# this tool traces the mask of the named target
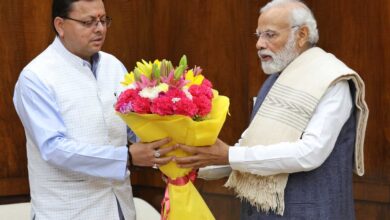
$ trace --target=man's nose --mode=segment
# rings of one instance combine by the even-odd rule
[[[265,41],[262,37],[259,37],[256,43],[256,47],[258,50],[265,49],[266,49],[267,45],[266,39]]]
[[[95,31],[99,31],[100,33],[100,31],[104,30],[105,26],[106,25],[102,25],[104,24],[100,21],[98,22],[97,23],[95,29]]]

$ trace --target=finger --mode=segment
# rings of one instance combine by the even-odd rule
[[[164,165],[170,162],[174,158],[172,155],[171,157],[157,158],[154,160],[154,163],[158,164],[160,166]]]
[[[160,155],[162,156],[170,152],[176,148],[173,146],[171,146],[169,147],[159,149]]]
[[[187,157],[177,157],[175,158],[175,162],[180,165],[185,164],[189,164],[197,162],[198,160],[196,156],[191,156]]]
[[[199,151],[198,147],[191,147],[186,145],[180,144],[177,146],[184,151],[188,153],[193,154],[198,153],[198,149]]]
[[[200,162],[193,162],[195,163],[183,164],[177,165],[181,168],[189,168],[198,169],[199,167],[203,167]]]
[[[164,145],[170,142],[171,140],[171,139],[167,137],[167,138],[162,139],[157,141],[152,142],[151,145],[153,149],[156,149],[163,145]]]

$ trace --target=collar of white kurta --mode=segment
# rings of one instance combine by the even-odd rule
[[[355,152],[355,170],[357,174],[364,175],[363,150],[365,133],[368,115],[368,109],[364,99],[364,83],[357,73],[348,67],[334,56],[326,52],[319,48],[315,47],[304,52],[286,67],[272,87],[248,128],[242,138],[242,146],[269,145],[281,142],[290,142],[297,141],[302,134],[312,116],[315,109],[321,98],[330,86],[342,80],[350,80],[354,83],[356,88],[354,101],[356,108],[357,124],[357,128]],[[288,174],[281,174],[270,176],[263,176],[233,171],[225,185],[230,188],[233,188],[240,198],[248,201],[259,210],[266,212],[272,211],[279,215],[283,215],[284,209],[284,191],[288,178]]]
[[[60,54],[69,62],[73,65],[83,67],[81,66],[86,66],[91,67],[91,65],[89,61],[83,59],[69,51],[63,44],[59,38],[60,37],[56,36],[51,46],[56,52]],[[99,51],[92,56],[92,60],[95,66],[97,66],[100,60],[101,55],[100,55]]]

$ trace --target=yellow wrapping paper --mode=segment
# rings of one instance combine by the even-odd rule
[[[224,96],[220,96],[214,89],[214,97],[212,101],[212,109],[206,120],[200,121],[195,121],[188,117],[180,115],[161,116],[154,114],[144,114],[132,113],[124,114],[118,113],[121,117],[138,137],[144,142],[150,142],[170,137],[173,141],[162,147],[167,147],[177,143],[193,146],[205,146],[213,144],[216,140],[225,120],[229,105],[229,99]],[[169,195],[169,214],[166,210],[162,210],[162,219],[167,217],[168,220],[204,220],[215,219],[209,209],[190,180],[184,185],[174,185],[168,183],[167,187]],[[160,169],[165,175],[174,180],[180,177],[186,176],[192,170],[188,168],[178,168],[175,162],[171,162],[166,165],[160,167]],[[178,157],[188,156],[184,151],[178,149],[169,153],[168,156],[174,155]]]

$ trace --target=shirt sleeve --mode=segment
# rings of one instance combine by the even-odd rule
[[[212,165],[214,166],[209,166],[202,168],[199,169],[198,174],[198,178],[204,179],[207,180],[214,180],[222,178],[229,176],[232,170],[230,166],[228,165]]]
[[[258,145],[251,147],[242,146],[229,148],[229,161],[232,169],[265,176],[283,173],[291,173],[311,170],[320,166],[331,153],[341,130],[351,113],[352,107],[352,100],[349,86],[347,81],[342,81],[330,87],[320,101],[314,112],[314,113],[301,139],[295,142],[284,142],[266,146]]]
[[[31,71],[23,70],[16,85],[13,100],[17,112],[25,129],[26,134],[39,149],[42,159],[55,166],[68,170],[74,171],[93,176],[114,179],[122,180],[126,178],[127,150],[126,146],[115,147],[110,145],[96,146],[86,143],[80,143],[68,137],[66,128],[53,94]]]

